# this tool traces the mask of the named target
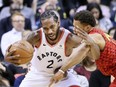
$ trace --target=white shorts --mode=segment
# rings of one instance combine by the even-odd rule
[[[48,87],[49,83],[50,85],[50,80],[53,75],[46,75],[42,73],[37,73],[35,70],[35,72],[32,70],[28,72],[24,79],[19,87]],[[74,75],[72,73],[68,72],[68,76],[62,80],[55,84],[54,85],[53,87],[68,87],[72,85],[76,85],[80,86],[80,83],[78,82],[78,78]]]

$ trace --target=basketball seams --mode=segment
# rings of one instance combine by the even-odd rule
[[[18,43],[18,44],[17,43],[13,45],[17,48],[17,47],[22,49],[28,52],[28,53],[33,53],[33,51],[32,50],[34,49],[31,49],[31,48],[34,48],[29,43],[26,43],[28,46],[25,45],[24,43]],[[23,48],[25,48],[26,47],[27,50],[24,49]],[[32,52],[27,51],[29,50],[32,51]],[[29,46],[30,45],[30,46]],[[22,47],[22,48],[21,47]],[[31,47],[31,48],[30,48]],[[30,48],[30,49],[29,48]]]
[[[24,40],[19,40],[21,41],[16,42],[10,46],[12,47],[9,48],[9,52],[11,52],[14,51],[13,53],[12,52],[12,56],[19,55],[21,56],[17,57],[21,60],[20,64],[23,64],[28,62],[32,59],[34,50],[33,46],[31,44]],[[14,50],[15,50],[17,51],[15,51]]]
[[[18,50],[18,48],[23,50],[23,51],[28,53],[31,54],[34,52],[29,52],[29,49],[27,50],[21,47],[17,46],[14,46],[17,48]]]

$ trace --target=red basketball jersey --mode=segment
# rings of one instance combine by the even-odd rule
[[[100,57],[96,62],[98,68],[103,74],[108,75],[114,75],[112,76],[116,77],[116,41],[112,39],[109,35],[104,33],[104,32],[99,29],[95,29],[95,28],[88,34],[97,33],[98,33],[102,35],[105,41],[105,45],[104,50],[100,52]]]

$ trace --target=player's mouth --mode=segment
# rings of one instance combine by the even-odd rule
[[[56,35],[52,34],[48,36],[50,37],[51,38],[52,38]]]

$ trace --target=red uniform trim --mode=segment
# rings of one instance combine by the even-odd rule
[[[68,87],[79,87],[81,86],[73,85],[71,86]]]

